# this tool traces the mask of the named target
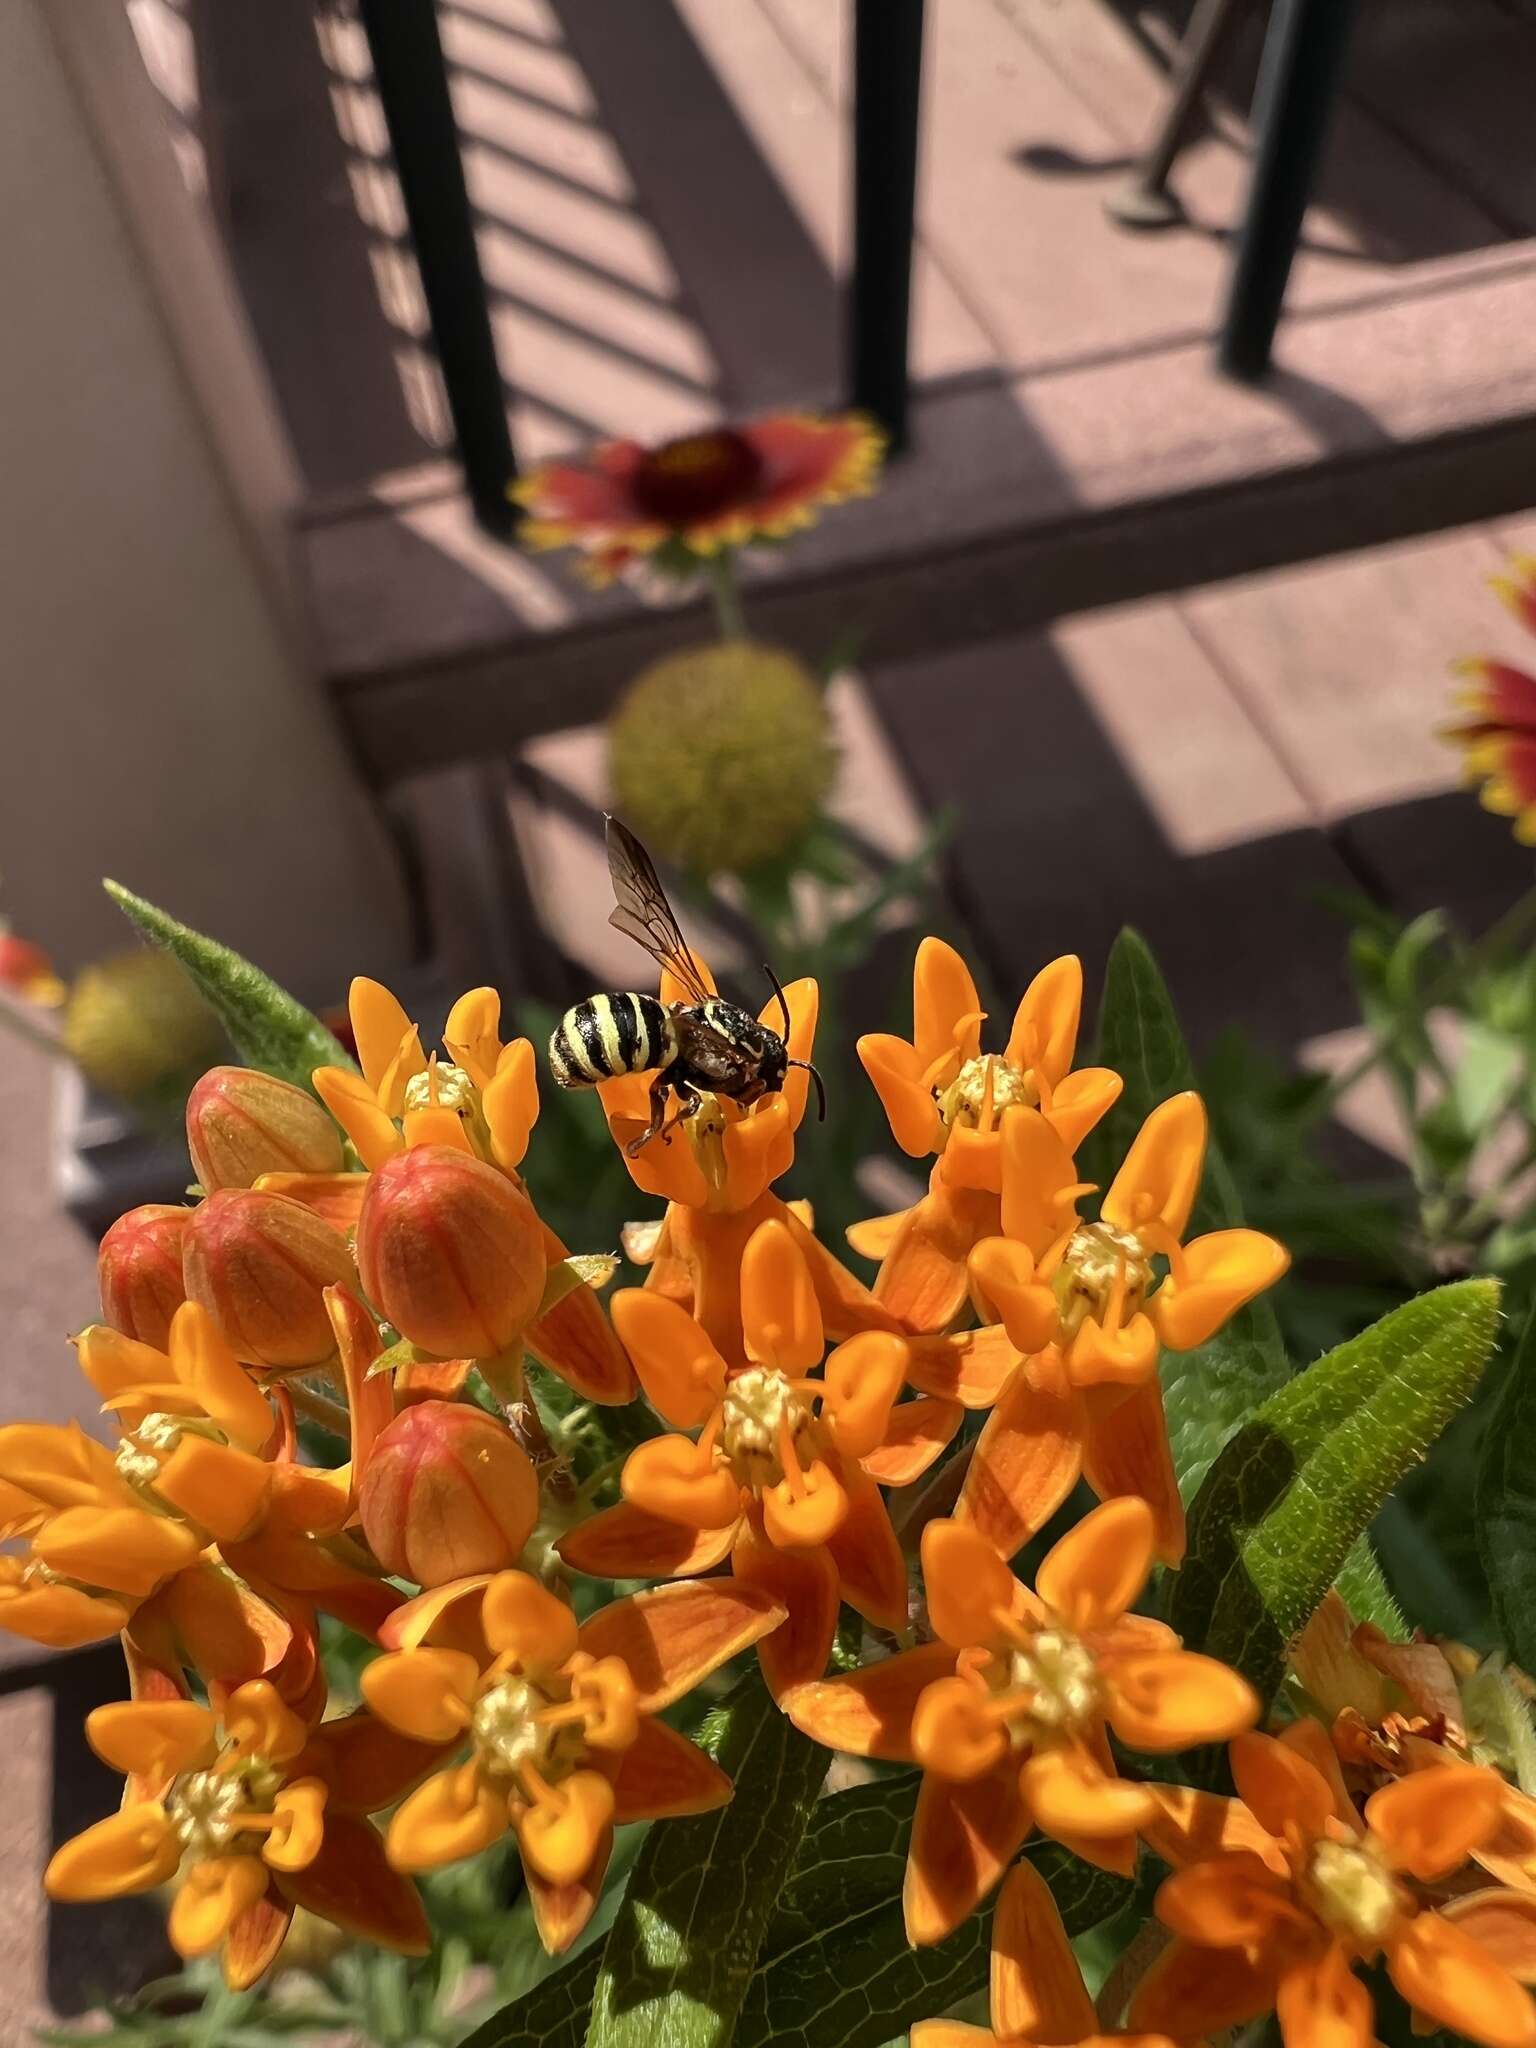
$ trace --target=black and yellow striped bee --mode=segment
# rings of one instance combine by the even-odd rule
[[[785,1041],[791,1021],[783,986],[767,968],[784,1018],[783,1037],[741,1008],[711,992],[683,936],[651,860],[633,834],[611,815],[606,820],[607,854],[616,903],[608,922],[644,947],[688,992],[690,1001],[670,1004],[637,992],[597,993],[569,1009],[552,1035],[548,1054],[554,1079],[562,1089],[590,1087],[621,1074],[658,1070],[650,1090],[649,1127],[625,1148],[632,1157],[657,1134],[669,1143],[671,1128],[698,1113],[704,1093],[748,1105],[783,1087],[788,1068],[804,1067],[816,1082],[821,1117],[825,1117],[825,1090],[814,1065],[789,1057]],[[679,1107],[667,1118],[664,1101],[669,1090],[677,1095]]]

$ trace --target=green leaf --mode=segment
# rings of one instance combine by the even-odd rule
[[[562,1968],[542,1980],[534,1990],[493,2014],[462,2044],[462,2048],[582,2048],[602,1956],[601,1946],[593,1946]]]
[[[537,1313],[541,1318],[583,1285],[599,1290],[610,1284],[622,1261],[617,1253],[609,1254],[580,1254],[566,1257],[549,1268]]]
[[[734,2033],[735,2048],[881,2048],[918,2020],[942,2014],[955,2000],[987,1982],[991,1908],[973,1915],[947,1941],[921,1950],[908,1947],[903,1919],[901,1892],[919,1774],[908,1772],[829,1797],[818,1804],[768,1932]],[[1070,1935],[1083,1932],[1114,1913],[1132,1894],[1131,1884],[1090,1867],[1051,1843],[1036,1843],[1028,1854],[1050,1884]]]
[[[355,1064],[340,1044],[310,1011],[239,954],[195,931],[113,881],[105,880],[102,887],[141,933],[171,954],[180,964],[222,1022],[240,1059],[247,1065],[311,1091],[312,1069],[326,1064],[355,1070]]]
[[[1475,1493],[1476,1534],[1500,1637],[1514,1663],[1527,1672],[1536,1671],[1536,1469],[1531,1458],[1536,1427],[1536,1314],[1528,1321],[1513,1357],[1505,1365],[1489,1411]]]
[[[1323,1358],[1260,1406],[1225,1447],[1202,1487],[1191,1512],[1189,1554],[1172,1583],[1169,1618],[1189,1644],[1240,1668],[1267,1700],[1281,1681],[1287,1644],[1310,1616],[1392,1488],[1472,1394],[1492,1351],[1498,1324],[1499,1284],[1480,1278],[1443,1287],[1409,1302]]]
[[[591,2048],[723,2048],[732,2034],[766,1930],[826,1771],[827,1753],[800,1733],[774,1703],[755,1668],[707,1724],[701,1741],[733,1779],[736,1796],[720,1811],[655,1827],[636,1862],[628,1890],[603,1952],[587,2039]]]

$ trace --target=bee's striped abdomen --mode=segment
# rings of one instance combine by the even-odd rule
[[[676,1055],[676,1034],[666,1009],[655,997],[631,992],[616,992],[592,996],[567,1011],[552,1036],[549,1049],[551,1069],[557,1085],[566,1088],[587,1087],[622,1073],[641,1072],[668,1064]]]

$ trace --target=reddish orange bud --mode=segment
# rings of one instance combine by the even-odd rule
[[[538,1485],[534,1467],[505,1424],[477,1407],[442,1401],[424,1401],[404,1409],[377,1437],[361,1478],[358,1501],[363,1532],[382,1568],[430,1589],[468,1574],[497,1572],[515,1562],[531,1534],[538,1512]]]
[[[444,1146],[414,1146],[387,1161],[370,1175],[356,1234],[359,1275],[373,1305],[410,1341],[438,1358],[491,1358],[511,1348],[539,1308],[547,1274],[543,1230],[531,1203],[502,1173],[469,1155]]]
[[[116,1220],[102,1238],[98,1253],[98,1281],[104,1319],[125,1336],[166,1351],[171,1318],[187,1297],[182,1275],[184,1234],[193,1212],[183,1207],[149,1204],[131,1209]]]
[[[258,1071],[222,1065],[205,1072],[187,1099],[185,1125],[188,1148],[198,1181],[207,1193],[252,1187],[260,1176],[269,1172],[328,1174],[342,1170],[343,1143],[336,1124],[315,1098],[290,1083]]]
[[[228,1343],[243,1362],[274,1368],[304,1368],[328,1361],[335,1353],[335,1339],[322,1294],[329,1285],[356,1283],[353,1261],[344,1237],[303,1205],[281,1195],[249,1190],[226,1190],[211,1195],[190,1214],[182,1250],[186,1293],[212,1316]]]

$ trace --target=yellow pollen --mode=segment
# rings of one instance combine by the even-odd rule
[[[478,1108],[479,1092],[469,1074],[458,1066],[445,1062],[434,1062],[427,1070],[411,1077],[404,1090],[404,1108],[408,1113],[437,1105],[461,1113]]]
[[[811,1409],[780,1372],[770,1368],[752,1367],[730,1379],[724,1396],[719,1444],[740,1483],[756,1488],[777,1483],[784,1475],[780,1449],[786,1425],[796,1444],[812,1423]]]
[[[507,1676],[492,1685],[476,1700],[471,1719],[471,1737],[481,1762],[493,1776],[515,1776],[521,1765],[532,1764],[546,1771],[563,1729],[542,1726],[535,1716],[550,1703],[546,1695],[524,1678]]]
[[[195,1435],[220,1444],[228,1440],[215,1424],[201,1418],[178,1416],[154,1410],[121,1439],[114,1458],[118,1474],[150,1507],[163,1514],[173,1513],[153,1490],[161,1466],[185,1435]]]
[[[1017,1106],[1036,1106],[1040,1098],[1031,1073],[1017,1067],[999,1055],[981,1055],[966,1061],[953,1081],[934,1092],[946,1132],[957,1127],[992,1130],[1005,1109]]]
[[[1095,1658],[1076,1636],[1058,1627],[1032,1633],[1026,1646],[1012,1651],[1001,1668],[1009,1688],[1028,1695],[1021,1702],[1018,1732],[1027,1740],[1035,1730],[1067,1731],[1081,1726],[1093,1717],[1103,1697]]]
[[[244,1821],[254,1811],[269,1812],[282,1780],[281,1773],[259,1755],[243,1758],[234,1769],[196,1771],[177,1778],[166,1799],[166,1810],[181,1843],[184,1858],[194,1863],[222,1853],[243,1831]]]
[[[1154,1278],[1149,1251],[1138,1236],[1100,1221],[1080,1226],[1072,1233],[1052,1278],[1064,1335],[1072,1336],[1089,1317],[1102,1324],[1123,1272],[1123,1285],[1117,1322],[1122,1327],[1142,1306]]]
[[[1332,1930],[1362,1950],[1372,1951],[1380,1945],[1404,1909],[1406,1898],[1388,1870],[1366,1844],[1321,1841],[1314,1847],[1306,1875],[1306,1886],[1317,1914]]]

